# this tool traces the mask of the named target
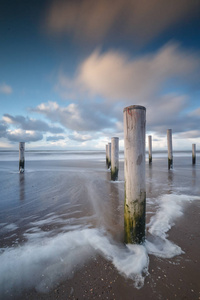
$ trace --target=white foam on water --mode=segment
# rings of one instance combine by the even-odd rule
[[[183,215],[185,204],[195,200],[200,200],[200,197],[194,196],[183,195],[173,194],[165,194],[160,197],[157,201],[158,205],[158,209],[155,215],[151,217],[150,221],[147,225],[148,230],[152,237],[146,240],[145,245],[149,254],[152,254],[161,257],[167,258],[171,258],[177,255],[184,253],[180,247],[171,241],[167,239],[168,235],[168,231],[175,225],[175,220]]]
[[[60,233],[53,230],[45,231],[38,227],[43,223],[35,222],[35,227],[29,228],[24,235],[27,241],[22,245],[10,248],[3,248],[0,257],[0,295],[2,298],[12,292],[16,293],[26,288],[34,288],[40,292],[47,292],[52,289],[63,280],[72,276],[75,271],[83,266],[86,262],[97,254],[101,255],[111,262],[119,272],[121,274],[133,280],[136,288],[140,288],[144,285],[145,276],[148,274],[149,254],[167,258],[183,253],[179,246],[168,240],[167,233],[174,224],[176,219],[183,215],[184,204],[194,200],[200,200],[200,198],[192,196],[169,194],[171,195],[164,195],[155,202],[159,207],[147,226],[150,235],[143,245],[125,245],[115,242],[104,229],[96,228],[91,228],[75,224],[64,224]],[[49,216],[48,221],[55,221],[54,216]]]
[[[5,223],[0,223],[3,224],[4,224],[2,228],[1,229],[2,232],[11,232],[19,228],[18,227],[17,225],[13,223],[9,224]]]
[[[85,229],[70,231],[66,233],[62,233],[50,238],[48,233],[41,232],[41,239],[38,239],[39,231],[37,233],[36,239],[31,239],[21,247],[4,249],[4,251],[0,256],[0,262],[1,266],[0,273],[0,295],[6,296],[7,291],[16,293],[25,288],[34,288],[41,292],[47,292],[57,285],[63,279],[71,276],[73,271],[80,267],[89,259],[97,253],[101,254],[107,259],[112,262],[119,272],[133,279],[137,287],[143,286],[144,278],[141,272],[146,272],[148,265],[148,257],[145,247],[141,245],[128,245],[128,247],[116,244],[100,229],[90,228]]]

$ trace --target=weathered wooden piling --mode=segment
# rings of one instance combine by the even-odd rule
[[[110,168],[111,164],[111,143],[108,143],[108,168]]]
[[[168,168],[169,170],[173,168],[173,157],[172,142],[172,129],[167,129],[167,136],[168,152]]]
[[[135,105],[124,108],[124,154],[125,190],[124,213],[124,221],[125,243],[131,243],[140,244],[144,242],[145,238],[145,223],[146,201],[145,171],[145,142],[146,120],[146,108],[142,106]]]
[[[195,165],[196,163],[196,144],[192,144],[192,164]]]
[[[25,158],[24,154],[25,148],[25,142],[20,142],[19,145],[19,171],[20,173],[24,173],[25,165]]]
[[[153,163],[152,162],[152,137],[150,134],[148,137],[149,154],[149,164]]]
[[[108,143],[106,146],[106,165],[108,168]]]
[[[111,180],[115,181],[118,180],[119,161],[119,138],[117,137],[112,137],[111,140]]]

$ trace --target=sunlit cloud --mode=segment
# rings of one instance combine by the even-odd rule
[[[200,58],[196,55],[180,49],[177,44],[169,43],[154,54],[148,55],[133,59],[123,53],[112,51],[101,54],[98,50],[93,53],[80,65],[78,74],[76,81],[90,93],[94,95],[99,95],[115,102],[120,100],[141,102],[146,103],[150,101],[155,102],[152,99],[156,93],[162,92],[162,89],[168,80],[177,80],[176,85],[177,86],[187,79],[187,85],[188,85],[195,80],[195,76],[200,73]]]
[[[196,109],[189,113],[190,116],[193,117],[200,117],[200,107]]]
[[[0,94],[11,94],[13,92],[12,87],[4,83],[1,83],[0,86]]]
[[[59,74],[57,87],[61,97],[66,99],[73,93],[77,109],[79,109],[83,120],[89,125],[93,114],[87,112],[97,112],[106,119],[110,119],[110,126],[101,122],[98,130],[105,131],[106,128],[110,128],[120,136],[122,136],[123,128],[123,108],[128,105],[137,104],[147,107],[147,130],[156,132],[161,134],[165,133],[167,128],[173,127],[175,132],[179,132],[196,129],[195,121],[199,114],[199,110],[194,111],[193,115],[186,113],[191,99],[186,89],[194,88],[194,82],[197,82],[200,75],[200,57],[195,53],[183,49],[177,44],[173,43],[169,43],[154,53],[133,58],[124,53],[115,51],[109,51],[105,53],[96,50],[79,65],[74,78],[69,78],[67,74]],[[165,89],[171,82],[169,90]],[[92,121],[98,122],[98,118]],[[86,129],[90,131],[93,127]],[[83,100],[87,98],[87,103]],[[100,98],[100,102],[95,100]],[[74,128],[73,130],[80,130]]]
[[[95,51],[80,64],[76,72],[76,77],[72,79],[66,74],[59,74],[57,86],[57,90],[62,98],[69,99],[72,92],[74,99],[79,99],[82,94],[82,98],[93,99],[98,96],[105,102],[118,103],[121,101],[128,104],[132,101],[136,103],[146,105],[150,103],[155,103],[155,98],[163,94],[163,90],[170,81],[170,88],[175,91],[184,85],[188,87],[192,86],[197,81],[200,74],[200,57],[195,53],[182,50],[177,44],[169,43],[153,54],[144,55],[136,58],[131,58],[125,53],[114,51],[109,51],[101,54],[99,50]]]

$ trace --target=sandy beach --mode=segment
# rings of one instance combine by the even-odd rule
[[[199,258],[200,240],[199,226],[200,220],[200,189],[199,185],[200,171],[200,165],[192,166],[190,157],[175,157],[173,171],[167,171],[167,159],[161,156],[154,159],[151,167],[146,161],[146,187],[147,195],[146,238],[145,245],[126,247],[123,242],[123,207],[124,187],[123,160],[120,161],[119,181],[114,183],[110,181],[110,173],[106,168],[103,154],[92,159],[83,158],[79,156],[72,160],[65,157],[58,159],[48,159],[47,156],[27,160],[25,173],[20,175],[17,171],[17,160],[0,161],[1,172],[0,233],[0,291],[1,299],[141,299],[200,299],[200,286],[199,279],[200,262]]]
[[[126,278],[118,273],[111,263],[101,257],[92,258],[91,261],[84,265],[82,269],[72,274],[72,278],[67,279],[49,293],[47,294],[39,294],[33,290],[23,294],[23,299],[110,299],[114,299],[118,300],[123,299],[127,300],[134,299],[200,299],[199,268],[200,267],[199,256],[200,239],[199,230],[199,218],[200,210],[199,205],[192,205],[187,211],[187,220],[194,220],[190,222],[182,220],[176,224],[176,229],[170,231],[170,238],[176,241],[185,252],[185,254],[168,260],[151,256],[150,255],[149,274],[145,279],[144,286],[139,290],[134,287],[132,280]]]

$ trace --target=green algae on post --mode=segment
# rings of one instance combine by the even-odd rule
[[[124,213],[124,240],[127,245],[128,243],[135,244],[142,244],[145,239],[145,224],[146,202],[145,170],[145,144],[146,122],[146,108],[142,106],[135,105],[124,108],[124,164],[125,186]]]
[[[192,164],[195,165],[196,163],[196,144],[192,144]]]
[[[111,164],[111,143],[108,143],[108,170],[110,168]]]
[[[19,145],[19,171],[20,173],[24,173],[25,165],[24,150],[25,152],[25,142],[20,142]]]
[[[108,143],[106,146],[106,165],[108,169]]]
[[[113,181],[117,181],[118,179],[118,168],[114,167],[116,168],[112,168],[112,163],[111,165],[111,180]]]
[[[142,244],[145,240],[145,224],[146,204],[146,193],[144,193],[143,197],[143,201],[139,200],[135,200],[134,205],[134,211],[132,215],[131,212],[129,205],[125,204],[124,207],[124,239],[126,244]]]
[[[111,142],[111,180],[115,181],[118,180],[119,161],[119,138],[117,137],[112,137]]]
[[[152,162],[152,137],[150,134],[148,137],[149,152],[149,164],[153,163]]]

